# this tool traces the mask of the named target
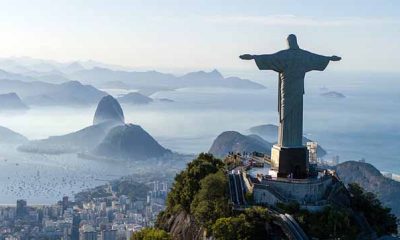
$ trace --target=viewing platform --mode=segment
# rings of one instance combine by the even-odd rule
[[[246,197],[250,192],[253,199],[253,203],[259,205],[266,205],[273,206],[279,203],[286,203],[295,202],[299,203],[301,207],[317,211],[327,205],[327,198],[330,192],[337,181],[337,179],[334,172],[329,170],[320,170],[311,177],[303,179],[296,179],[289,177],[277,177],[276,171],[272,170],[270,166],[269,156],[260,154],[238,154],[228,156],[225,160],[231,163],[232,168],[229,175],[231,184],[230,188],[234,189],[232,198],[232,202],[237,205],[246,205]]]

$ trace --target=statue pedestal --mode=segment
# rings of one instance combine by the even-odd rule
[[[278,171],[277,176],[287,178],[291,174],[293,174],[293,178],[298,179],[303,179],[308,177],[308,163],[307,152],[308,152],[306,147],[282,147],[278,145],[274,145],[271,150],[271,169]]]

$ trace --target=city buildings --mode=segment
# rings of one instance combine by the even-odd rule
[[[18,200],[16,206],[6,206],[0,207],[0,240],[47,239],[84,240],[122,240],[129,239],[133,232],[140,230],[144,227],[153,226],[159,212],[165,208],[165,204],[168,191],[168,183],[163,181],[153,181],[146,184],[150,190],[145,194],[146,198],[137,198],[134,196],[121,195],[113,191],[110,187],[105,185],[106,190],[111,192],[107,196],[101,197],[91,197],[83,201],[72,201],[66,196],[60,201],[54,205],[38,206],[29,206],[26,200]]]

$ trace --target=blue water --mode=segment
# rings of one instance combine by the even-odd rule
[[[315,140],[327,150],[329,156],[340,155],[340,161],[364,159],[381,170],[400,174],[400,76],[392,74],[359,74],[322,72],[308,75],[306,81],[306,93],[304,97],[304,132],[310,138]],[[163,145],[177,152],[188,153],[198,153],[208,150],[216,136],[226,130],[234,130],[244,133],[252,126],[270,123],[277,124],[278,119],[277,106],[276,74],[264,74],[260,80],[268,88],[260,90],[204,89],[189,88],[156,93],[151,97],[173,99],[175,103],[155,102],[149,105],[137,106],[123,105],[126,121],[141,125]],[[52,156],[20,154],[6,146],[0,147],[0,164],[3,170],[0,179],[0,203],[13,203],[18,198],[25,198],[34,203],[53,203],[65,194],[71,194],[84,188],[102,184],[97,179],[110,179],[127,174],[131,171],[124,166],[111,165],[82,160],[70,155],[59,157]],[[0,125],[8,127],[25,135],[32,140],[49,136],[69,133],[91,124],[96,106],[79,109],[69,108],[33,108],[24,114],[12,115],[0,113]],[[333,99],[320,96],[323,91],[338,91],[347,97],[343,99]],[[116,96],[119,91],[112,91]]]
[[[340,161],[364,159],[383,171],[400,173],[400,79],[399,75],[383,74],[359,74],[317,73],[309,75],[306,81],[306,93],[304,97],[304,133],[310,138],[317,141],[328,151],[329,156],[340,155]],[[222,131],[235,130],[245,133],[248,128],[256,125],[270,123],[277,124],[277,97],[276,78],[267,75],[264,83],[269,87],[265,90],[251,91],[247,90],[237,91],[228,91],[224,89],[203,90],[193,89],[187,89],[175,92],[158,93],[158,95],[188,103],[188,96],[190,96],[189,104],[180,107],[182,112],[178,113],[185,117],[187,123],[196,122],[195,125],[188,126],[191,130],[183,128],[182,132],[195,131],[189,138],[183,139],[178,149],[182,150],[189,149],[196,152],[207,150],[213,138]],[[347,96],[343,99],[329,98],[323,97],[319,94],[327,91],[337,91]],[[179,141],[169,146],[180,143]],[[185,123],[177,123],[181,126]]]

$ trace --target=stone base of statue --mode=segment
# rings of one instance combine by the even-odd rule
[[[307,154],[308,152],[306,147],[282,147],[278,145],[274,145],[271,150],[271,169],[277,171],[277,176],[286,178],[291,177],[295,179],[303,179],[308,177],[308,161]]]

